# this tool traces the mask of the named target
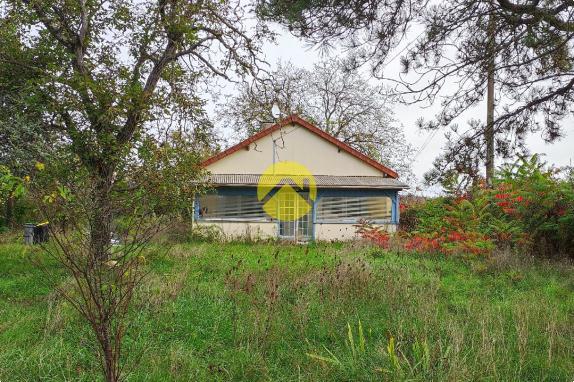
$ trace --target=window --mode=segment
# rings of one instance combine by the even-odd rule
[[[390,197],[382,196],[370,197],[321,197],[317,205],[316,220],[319,222],[356,222],[362,219],[374,221],[381,220],[390,220],[392,216],[392,201]]]
[[[208,194],[199,197],[199,215],[200,219],[219,219],[242,220],[264,220],[268,217],[263,209],[263,203],[259,201],[255,195],[224,195]]]

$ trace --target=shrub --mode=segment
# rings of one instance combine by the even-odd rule
[[[441,197],[427,200],[426,202],[407,207],[405,213],[418,223],[414,226],[400,232],[405,239],[404,249],[411,251],[450,254],[460,253],[487,254],[494,246],[493,242],[481,229],[482,222],[487,218],[487,214],[484,203],[473,203],[468,195],[456,197]]]
[[[406,196],[401,198],[401,201],[399,205],[400,217],[400,221],[399,230],[406,232],[410,232],[416,229],[420,221],[419,214],[422,208],[426,203],[429,200],[425,198],[420,198],[413,196]]]
[[[514,233],[509,239],[519,244],[530,249],[533,253],[541,255],[555,255],[566,254],[574,258],[574,178],[571,168],[561,169],[547,168],[536,155],[527,160],[521,160],[513,164],[502,167],[499,173],[495,188],[487,193],[491,200],[498,218],[512,228]]]
[[[377,226],[370,222],[366,220],[360,220],[358,224],[354,225],[357,233],[361,238],[371,242],[378,246],[385,248],[389,248],[389,241],[390,237],[388,233],[384,228]]]
[[[462,195],[454,195],[429,199],[421,203],[404,203],[401,208],[402,214],[401,219],[407,219],[401,226],[401,234],[405,240],[404,249],[413,251],[424,252],[488,254],[495,248],[512,249],[531,254],[550,256],[566,254],[574,258],[574,177],[572,169],[547,169],[537,156],[500,167],[492,189],[486,188],[483,184]]]

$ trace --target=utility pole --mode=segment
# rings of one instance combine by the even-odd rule
[[[488,42],[487,57],[488,61],[487,66],[487,106],[486,127],[484,135],[486,146],[486,159],[485,163],[486,169],[486,182],[488,187],[492,187],[493,178],[494,176],[495,144],[494,117],[494,85],[495,63],[495,20],[494,15],[492,12],[489,17],[487,35],[488,33]]]

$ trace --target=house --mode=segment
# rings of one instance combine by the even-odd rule
[[[203,162],[203,166],[208,170],[212,191],[198,197],[195,203],[195,222],[200,225],[216,225],[228,237],[280,238],[298,241],[321,240],[348,240],[356,237],[356,225],[362,218],[380,225],[393,232],[399,221],[399,199],[398,192],[408,187],[399,181],[396,172],[363,154],[299,117],[294,115],[284,119]]]

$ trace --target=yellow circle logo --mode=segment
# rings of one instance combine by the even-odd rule
[[[308,214],[312,208],[312,203],[316,198],[317,192],[315,180],[310,171],[304,166],[296,162],[286,161],[282,161],[269,166],[263,173],[258,181],[257,194],[258,200],[264,202],[263,207],[266,213],[272,217],[282,221],[294,221]]]

